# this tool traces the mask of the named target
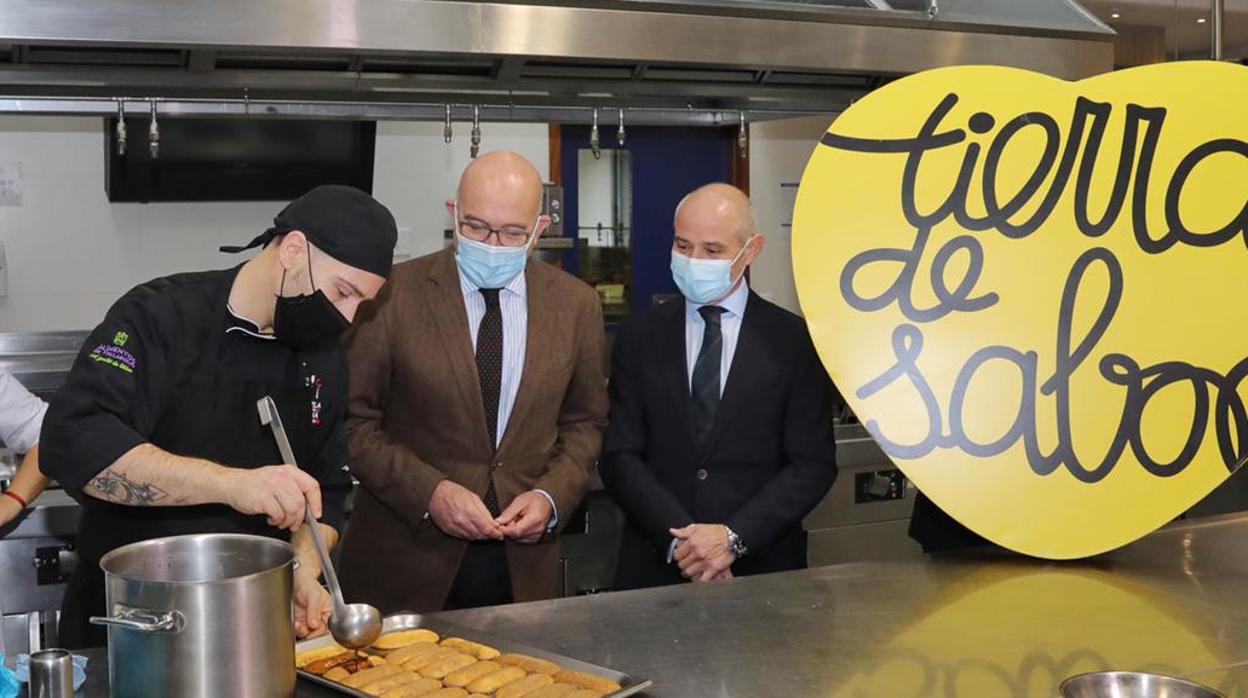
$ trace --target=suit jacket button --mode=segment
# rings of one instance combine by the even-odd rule
[[[699,469],[696,474],[697,480],[703,481],[707,480],[710,474],[704,469]]]
[[[499,461],[492,464],[495,469],[503,467],[503,462]]]

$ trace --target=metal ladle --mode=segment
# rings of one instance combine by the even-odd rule
[[[323,573],[333,600],[333,608],[329,624],[331,635],[341,645],[350,649],[365,647],[373,643],[381,634],[383,627],[381,614],[377,608],[364,603],[345,604],[341,588],[336,574],[309,503],[305,507],[305,521],[310,530],[321,562]],[[285,463],[291,465],[297,464],[275,403],[270,396],[266,396],[257,402],[261,423],[271,428]]]

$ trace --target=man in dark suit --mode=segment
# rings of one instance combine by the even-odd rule
[[[693,192],[676,209],[672,273],[685,300],[662,304],[623,327],[615,342],[610,383],[610,419],[600,466],[602,481],[628,517],[617,566],[616,588],[637,588],[802,568],[806,566],[806,536],[801,519],[824,498],[836,477],[832,384],[819,361],[803,320],[750,292],[744,272],[763,250],[764,239],[757,231],[748,196],[729,185],[712,184]]]

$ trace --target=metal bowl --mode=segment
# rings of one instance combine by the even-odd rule
[[[1078,675],[1067,679],[1059,687],[1061,698],[1227,698],[1224,694],[1202,685],[1182,679],[1168,676],[1138,672],[1102,671]]]

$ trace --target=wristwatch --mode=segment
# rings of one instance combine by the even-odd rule
[[[744,557],[748,551],[747,547],[739,536],[730,528],[724,525],[727,532],[729,549],[737,559]]]

